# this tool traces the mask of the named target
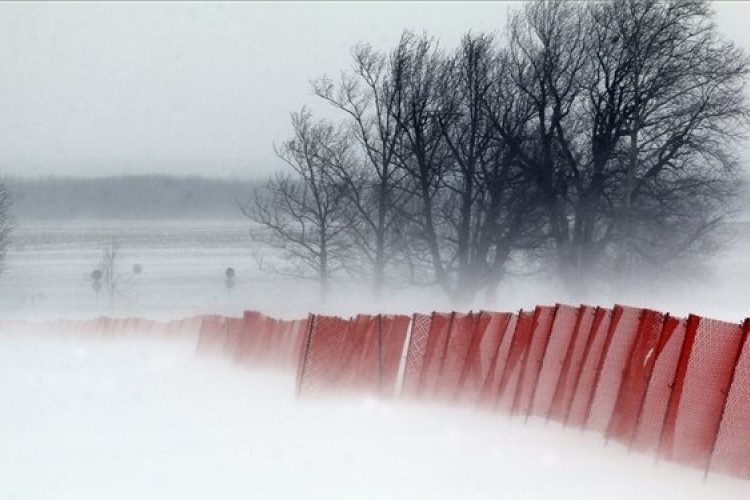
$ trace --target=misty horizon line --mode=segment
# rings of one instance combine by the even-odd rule
[[[223,219],[240,220],[244,218],[237,203],[245,203],[254,198],[256,190],[264,185],[262,178],[231,179],[192,175],[153,174],[149,175],[114,175],[90,178],[75,176],[37,176],[33,178],[6,178],[5,183],[13,202],[11,210],[15,221],[50,220],[135,220],[158,219]]]
[[[26,182],[68,181],[91,181],[125,179],[173,179],[197,181],[205,181],[228,182],[243,181],[264,182],[275,171],[265,171],[261,173],[249,173],[219,174],[211,175],[207,174],[187,173],[183,174],[158,172],[150,173],[112,173],[90,174],[83,173],[69,174],[56,173],[52,174],[34,174],[0,173],[0,181],[11,183],[15,181]]]

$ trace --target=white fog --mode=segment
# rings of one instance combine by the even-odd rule
[[[749,429],[740,409],[750,407],[750,170],[748,166],[750,44],[745,25],[750,3],[697,0],[626,0],[609,3],[531,0],[524,2],[49,2],[0,3],[0,376],[0,500],[91,499],[741,499],[750,498],[750,441],[725,429]],[[555,397],[596,358],[587,419],[595,398],[635,398],[634,421],[641,426],[647,390],[667,390],[658,443],[661,452],[668,420],[677,440],[703,439],[694,454],[710,458],[703,469],[673,463],[661,453],[639,453],[602,433],[565,425],[548,417],[510,415],[498,405],[365,395],[296,397],[318,331],[308,322],[284,369],[238,360],[226,320],[220,352],[198,352],[199,341],[217,317],[237,322],[243,340],[271,358],[267,332],[242,316],[250,310],[278,320],[371,315],[378,317],[378,371],[381,387],[385,371],[380,316],[482,311],[515,313],[488,355],[493,364],[475,368],[463,353],[460,385],[473,368],[497,395],[506,390],[514,351],[537,377],[553,363]],[[547,349],[559,323],[544,332],[536,315],[524,341],[519,318],[538,306],[568,305],[639,310],[628,352],[615,371],[617,394],[607,394],[600,378],[625,327],[606,326],[602,359],[593,354],[596,330],[579,311],[559,362]],[[412,354],[422,360],[441,352],[437,370],[447,370],[454,315],[442,338],[429,329],[424,345],[412,345],[414,324],[398,347],[397,396]],[[665,370],[669,318],[686,319],[669,382],[657,387],[654,364]],[[96,330],[104,318],[182,323],[178,331]],[[367,343],[342,335],[328,353],[330,366],[347,364],[331,352],[348,353],[365,366]],[[704,389],[719,402],[704,412],[717,417],[708,429],[688,397]],[[739,335],[727,341],[700,329],[704,320],[735,328]],[[720,378],[706,360],[733,341]],[[738,472],[724,475],[712,466],[720,448]],[[648,335],[645,310],[661,312],[656,338]],[[541,358],[535,361],[531,343],[545,336]],[[475,323],[470,347],[484,342]]]

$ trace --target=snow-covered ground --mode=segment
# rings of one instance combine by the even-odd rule
[[[329,401],[295,401],[293,377],[256,373],[221,360],[195,357],[195,339],[96,338],[83,336],[28,335],[0,329],[0,499],[224,499],[275,498],[544,499],[741,499],[750,498],[750,483],[713,474],[704,482],[703,473],[628,452],[615,442],[604,446],[602,437],[533,420],[526,424],[502,415],[470,410],[367,400]],[[253,308],[275,316],[298,317],[314,310],[348,314],[381,310],[397,312],[449,310],[443,298],[428,290],[395,290],[380,304],[351,288],[339,288],[330,304],[320,305],[311,282],[265,275],[258,269],[247,226],[239,223],[80,222],[21,225],[16,232],[0,282],[0,318],[47,319],[135,314],[156,319],[214,312],[235,314]],[[618,302],[660,309],[681,315],[692,312],[738,322],[750,313],[746,290],[750,279],[750,224],[737,224],[737,244],[720,255],[712,275],[668,286],[656,280],[636,289],[614,293],[604,288],[587,301],[601,306]],[[496,303],[474,305],[496,310],[513,310],[541,303],[576,302],[538,278],[510,280]],[[107,241],[114,236],[123,245],[118,265],[123,286],[113,305],[93,293],[89,277]],[[230,294],[224,286],[224,269],[237,269],[237,285]],[[131,271],[136,262],[144,267],[137,277]]]
[[[750,497],[750,483],[713,474],[704,482],[703,473],[628,452],[615,442],[605,447],[601,437],[534,420],[525,425],[500,414],[368,400],[326,401],[295,401],[293,377],[256,373],[220,359],[195,358],[192,340],[159,340],[138,338],[98,339],[90,337],[30,336],[6,332],[0,335],[0,499],[129,499],[398,499],[701,499],[744,499]]]

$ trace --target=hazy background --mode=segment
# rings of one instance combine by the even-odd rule
[[[248,221],[242,217],[236,203],[247,201],[259,181],[281,165],[271,147],[291,137],[290,112],[315,103],[308,81],[324,74],[335,76],[350,68],[350,48],[361,40],[390,51],[405,29],[433,34],[451,49],[468,30],[504,32],[508,11],[523,2],[430,2],[58,3],[0,3],[0,176],[5,176],[14,199],[13,214],[18,223],[9,247],[0,292],[6,311],[32,316],[126,312],[185,314],[213,309],[235,312],[251,307],[278,314],[301,314],[320,308],[311,282],[270,275],[259,270]],[[616,295],[603,288],[592,290],[588,301],[605,305],[618,300],[684,313],[695,312],[740,320],[746,313],[743,285],[750,276],[744,252],[750,237],[750,225],[743,223],[733,228],[733,243],[718,255],[713,275],[696,278],[704,284],[699,290],[693,275],[664,291],[664,283],[650,283],[648,289],[661,297],[646,297],[642,291]],[[89,277],[107,243],[115,237],[121,245],[120,272],[126,282],[114,308],[95,297]],[[529,307],[538,302],[567,300],[561,290],[543,288],[549,276],[510,277],[497,304],[479,304],[494,309]],[[719,29],[750,52],[750,38],[745,27],[750,2],[714,2]],[[407,293],[393,290],[390,301],[372,306],[407,311],[447,306],[426,290],[418,288]],[[342,286],[329,309],[350,314],[364,309],[362,296]],[[223,285],[226,267],[237,269],[237,286],[230,294]],[[750,220],[746,195],[740,198],[740,220]],[[131,267],[137,263],[144,267],[143,276],[131,277]],[[315,114],[333,113],[332,108],[320,102]],[[278,298],[295,298],[292,312]]]
[[[466,30],[503,32],[507,11],[523,2],[325,2],[156,3],[144,2],[102,3],[7,3],[0,6],[0,174],[30,176],[62,175],[183,174],[230,178],[264,175],[280,166],[271,147],[290,135],[289,113],[315,101],[310,97],[309,80],[323,74],[336,75],[350,66],[350,47],[363,40],[384,51],[394,46],[404,28],[437,36],[448,47],[454,47]],[[750,2],[715,2],[720,31],[750,50],[745,21],[750,13]],[[330,107],[322,106],[315,112],[330,112]]]
[[[343,314],[450,310],[448,300],[435,288],[391,289],[377,302],[354,283],[337,284],[329,302],[321,304],[314,281],[264,273],[257,262],[279,258],[253,242],[252,227],[237,209],[261,179],[282,165],[271,146],[290,138],[289,113],[312,103],[308,80],[349,69],[351,45],[364,40],[385,51],[395,46],[403,29],[434,34],[452,49],[467,30],[503,32],[507,11],[521,2],[348,2],[143,3],[0,3],[0,171],[15,199],[12,212],[17,221],[0,280],[0,320],[137,315],[161,319],[213,312],[235,315],[252,308],[279,317],[303,317],[310,311]],[[295,401],[292,377],[263,376],[218,360],[194,359],[194,339],[178,336],[175,340],[32,335],[5,330],[0,334],[0,391],[6,411],[0,411],[0,499],[171,498],[472,498],[647,498],[748,499],[748,482],[687,469],[626,450],[614,441],[604,448],[599,437],[533,421],[527,426],[499,415],[361,399],[315,403]],[[718,254],[713,274],[698,276],[694,269],[670,283],[650,276],[639,289],[611,290],[605,282],[585,297],[572,297],[551,284],[550,274],[509,276],[496,302],[475,305],[497,310],[527,309],[539,303],[588,301],[605,307],[617,302],[657,308],[679,316],[693,313],[738,322],[748,315],[746,283],[750,282],[750,211],[744,210],[732,229],[734,243]],[[750,51],[746,24],[750,2],[716,2],[720,30]],[[103,250],[116,238],[120,245],[116,268],[117,294],[110,300],[92,287],[91,272],[101,264]],[[226,287],[225,269],[236,270],[235,287]],[[330,106],[320,105],[315,114],[331,113]]]

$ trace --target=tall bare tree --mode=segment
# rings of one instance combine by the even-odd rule
[[[313,92],[345,114],[351,130],[361,149],[361,161],[348,163],[336,172],[345,188],[355,216],[350,227],[353,241],[370,265],[372,277],[372,287],[376,297],[382,294],[388,263],[398,255],[399,240],[397,228],[399,208],[403,203],[403,192],[396,188],[402,183],[402,172],[396,168],[395,154],[404,132],[399,122],[401,108],[399,100],[403,68],[402,51],[407,48],[402,42],[390,57],[377,52],[368,44],[359,44],[352,50],[353,68],[351,73],[343,75],[338,85],[326,76],[313,81]]]
[[[449,221],[443,216],[444,209],[450,209],[450,198],[444,190],[444,179],[448,155],[440,123],[442,110],[442,82],[445,66],[444,58],[434,39],[427,36],[418,37],[406,31],[399,42],[398,65],[402,70],[401,84],[396,89],[399,94],[400,108],[393,114],[404,132],[396,153],[398,165],[404,174],[404,181],[399,187],[407,196],[409,202],[404,205],[401,213],[405,223],[409,228],[405,235],[409,242],[409,262],[425,265],[430,269],[432,278],[450,298],[457,298],[457,292],[451,281],[449,267],[454,259],[451,251],[443,242],[443,236],[450,232],[446,225]]]
[[[612,156],[622,176],[618,192],[613,198],[616,202],[614,226],[618,267],[647,263],[661,264],[706,249],[733,193],[736,158],[732,154],[733,146],[746,129],[748,113],[744,90],[748,69],[748,59],[735,45],[720,38],[713,21],[709,2],[701,0],[627,0],[592,7],[594,25],[609,52],[622,53],[621,61],[609,67],[623,76],[619,88],[623,103],[615,112],[622,127],[620,144],[616,145]],[[604,52],[599,42],[595,54]]]
[[[517,251],[539,246],[543,240],[542,225],[536,222],[540,217],[534,211],[539,208],[532,185],[497,127],[496,119],[512,135],[525,123],[528,114],[523,106],[527,104],[508,80],[508,66],[502,53],[498,53],[493,37],[471,34],[464,36],[459,49],[445,62],[441,88],[442,101],[438,118],[447,155],[442,184],[448,200],[442,211],[449,233],[442,235],[443,246],[450,249],[450,264],[446,264],[458,301],[469,302],[481,289],[492,298]]]
[[[712,232],[726,212],[724,204],[731,193],[733,169],[732,146],[747,119],[747,109],[743,92],[748,60],[736,47],[718,38],[707,2],[695,0],[632,0],[592,4],[587,7],[558,0],[544,0],[529,5],[513,19],[510,46],[518,86],[534,102],[530,130],[537,130],[532,144],[518,144],[517,152],[530,172],[534,172],[547,204],[550,236],[555,248],[558,271],[568,284],[580,285],[598,264],[614,264],[621,271],[646,264],[662,267],[710,246]]]
[[[501,132],[517,157],[524,165],[542,203],[545,207],[549,235],[554,247],[556,266],[561,275],[569,282],[578,278],[569,276],[579,260],[574,246],[575,220],[571,218],[570,207],[572,194],[570,180],[581,174],[577,172],[575,144],[580,125],[575,114],[581,95],[580,82],[586,68],[586,33],[583,14],[584,9],[580,4],[561,0],[547,0],[527,4],[523,10],[515,13],[511,19],[507,63],[511,66],[510,71],[512,82],[530,103],[530,113],[525,142],[520,142],[508,131]]]
[[[327,121],[315,122],[307,109],[292,114],[293,138],[275,149],[278,156],[292,171],[278,173],[269,180],[264,190],[256,192],[253,203],[240,206],[245,216],[260,226],[262,230],[251,233],[260,241],[280,251],[283,261],[276,264],[262,261],[263,266],[277,273],[312,279],[318,281],[321,298],[325,300],[329,294],[332,276],[345,269],[351,257],[351,245],[347,236],[348,224],[345,187],[340,184],[334,172],[344,168],[341,164],[350,161],[350,143],[345,133]]]

